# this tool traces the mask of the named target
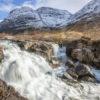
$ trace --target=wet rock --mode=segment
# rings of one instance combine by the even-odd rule
[[[16,41],[18,45],[21,49],[25,49],[25,42],[20,41]]]
[[[70,68],[75,68],[75,64],[72,60],[68,59],[65,65],[69,67]]]
[[[100,41],[93,41],[89,38],[82,37],[80,40],[70,41],[72,42],[66,43],[66,52],[69,58],[70,58],[75,62],[80,61],[82,63],[97,67],[98,68],[100,68]]]
[[[71,53],[71,56],[74,61],[82,61],[82,50],[80,49],[73,49]]]
[[[92,81],[90,82],[96,82],[95,76],[93,74],[90,66],[83,64],[79,62],[76,63],[72,62],[74,63],[70,64],[72,66],[68,66],[68,68],[66,72],[74,79],[82,81],[90,81],[88,82]],[[74,64],[74,65],[73,66],[73,64]]]
[[[93,52],[89,49],[87,48],[83,48],[82,53],[83,57],[82,55],[82,62],[87,64],[91,64],[92,65],[94,60],[94,56]]]
[[[65,79],[74,80],[71,75],[70,75],[66,72],[64,73],[62,78]]]
[[[60,62],[59,61],[56,57],[52,57],[52,58],[51,62],[49,62],[53,68],[56,68],[60,66]]]
[[[79,76],[78,79],[79,81],[83,81],[92,82],[97,82],[97,81],[94,76],[88,75],[84,75],[86,76]]]
[[[95,58],[94,61],[94,66],[98,68],[99,70],[100,68],[100,40],[98,41],[93,42],[93,45],[92,45]]]
[[[69,68],[67,71],[67,73],[73,77],[74,79],[78,79],[78,76],[75,70],[75,68]]]
[[[96,68],[100,69],[100,59],[94,59],[93,65],[94,64]]]
[[[90,49],[86,48],[81,48],[83,49],[73,49],[71,53],[71,56],[73,60],[79,61],[86,64],[93,64],[94,59],[94,55]]]
[[[0,46],[0,63],[4,57],[3,52],[3,48],[4,47]]]
[[[78,64],[78,66],[76,66],[75,70],[78,76],[85,76],[83,75],[91,74],[91,69],[89,68],[90,67],[84,64]]]
[[[48,61],[50,61],[53,55],[53,49],[51,44],[46,42],[41,42],[37,41],[39,42],[35,42],[31,44],[29,44],[30,46],[29,45],[27,50],[32,51],[30,52],[34,52],[43,56],[47,58]]]
[[[70,75],[74,78],[78,80],[88,81],[95,82],[96,82],[96,80],[93,74],[92,74],[90,66],[100,68],[100,41],[98,42],[91,41],[89,38],[86,38],[82,37],[82,39],[74,41],[73,41],[66,46],[67,50],[66,51],[68,52],[65,52],[70,54],[66,54],[69,56],[67,57],[71,59],[67,61],[66,66],[67,66],[70,68],[67,70]]]
[[[29,100],[21,96],[20,95],[18,92],[16,92],[14,88],[10,86],[7,85],[4,81],[0,80],[0,100]]]
[[[80,65],[76,66],[75,71],[76,72],[78,76],[78,80],[87,81],[91,82],[89,81],[93,82],[96,82],[96,80],[90,68],[90,66],[83,64],[78,64]]]
[[[42,41],[16,41],[16,42],[19,46],[20,48],[26,50],[30,52],[33,52],[40,55],[44,57],[49,61],[51,61],[52,60],[53,52],[52,44],[48,42]]]

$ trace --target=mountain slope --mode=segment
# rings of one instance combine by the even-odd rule
[[[49,28],[56,28],[60,27],[64,25],[64,21],[66,22],[71,15],[69,12],[62,10],[55,9],[46,7],[43,7],[36,10],[31,9],[33,8],[25,7],[21,7],[23,8],[19,8],[12,10],[14,11],[11,11],[8,17],[1,22],[0,27],[0,32],[4,32],[3,31],[7,32],[11,31],[14,32],[12,31],[17,31],[30,29],[39,28],[37,29],[46,28],[44,27]]]
[[[88,18],[91,19],[88,17],[93,16],[97,14],[100,14],[100,0],[93,0],[91,1],[80,10],[74,15],[72,16],[71,21],[74,22],[78,21],[84,18]]]
[[[0,27],[0,31],[11,31],[9,30],[14,31],[15,31],[23,29],[23,30],[27,28],[35,27],[39,27],[42,26],[42,23],[36,11],[33,11],[33,9],[26,7],[21,7],[23,8],[16,9],[10,12],[9,16],[5,19],[3,19],[5,20],[1,22]]]
[[[37,9],[38,14],[40,14],[41,18],[45,24],[49,27],[60,27],[64,25],[66,25],[67,21],[69,20],[71,15],[68,11],[55,9],[48,7],[49,8],[45,7],[44,7]]]
[[[67,31],[72,31],[83,32],[84,34],[84,36],[93,37],[98,38],[98,34],[100,37],[100,32],[99,34],[100,30],[100,0],[94,0],[90,2],[78,12],[71,18],[71,22],[67,27]]]

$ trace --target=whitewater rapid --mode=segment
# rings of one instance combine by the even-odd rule
[[[18,45],[9,41],[0,41],[0,46],[1,44],[4,48],[4,58],[1,64],[0,65],[0,78],[5,81],[10,85],[14,87],[21,95],[26,97],[30,100],[77,100],[75,99],[80,100],[100,100],[100,85],[95,83],[96,84],[92,83],[70,83],[69,85],[69,82],[64,83],[61,79],[57,77],[55,72],[50,66],[46,60],[41,56],[36,54],[21,50],[18,46]],[[52,46],[56,49],[54,49],[55,55],[55,56],[59,55],[57,53],[59,49],[59,48],[57,44]],[[64,53],[61,53],[61,57],[64,57]],[[58,48],[58,49],[56,48],[57,46]],[[61,69],[62,71],[62,68]]]

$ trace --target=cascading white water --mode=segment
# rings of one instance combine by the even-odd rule
[[[64,46],[60,47],[59,46],[58,44],[52,44],[52,46],[54,50],[54,56],[61,60],[63,64],[64,63],[65,63],[67,59],[66,54],[66,48]]]
[[[73,85],[68,85],[66,82],[66,84],[56,77],[54,72],[53,71],[53,70],[49,65],[44,58],[38,55],[24,51],[20,50],[20,48],[15,44],[7,41],[5,42],[0,41],[0,45],[3,45],[4,47],[4,59],[1,64],[0,67],[0,78],[7,82],[7,83],[11,85],[22,95],[26,97],[30,100],[77,100],[99,100],[100,98],[99,93],[100,95],[100,86],[99,84],[87,83],[73,83]]]
[[[60,61],[60,65],[59,68],[54,69],[57,76],[62,76],[64,72],[66,72],[67,67],[65,67],[65,64],[67,60],[66,52],[66,48],[63,46],[61,47],[57,44],[52,44],[53,49],[54,53],[54,57],[58,59]]]

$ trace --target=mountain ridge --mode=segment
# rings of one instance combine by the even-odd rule
[[[8,17],[1,22],[0,27],[1,32],[4,31],[8,31],[10,30],[15,31],[29,29],[27,28],[31,29],[31,28],[35,29],[39,28],[37,29],[46,28],[58,28],[64,25],[63,21],[64,22],[66,22],[69,17],[70,19],[71,14],[68,12],[64,10],[60,10],[47,7],[42,7],[36,10],[31,9],[33,8],[25,7],[21,7],[23,8],[18,8],[13,10],[10,12]],[[66,23],[65,24],[66,26]]]

